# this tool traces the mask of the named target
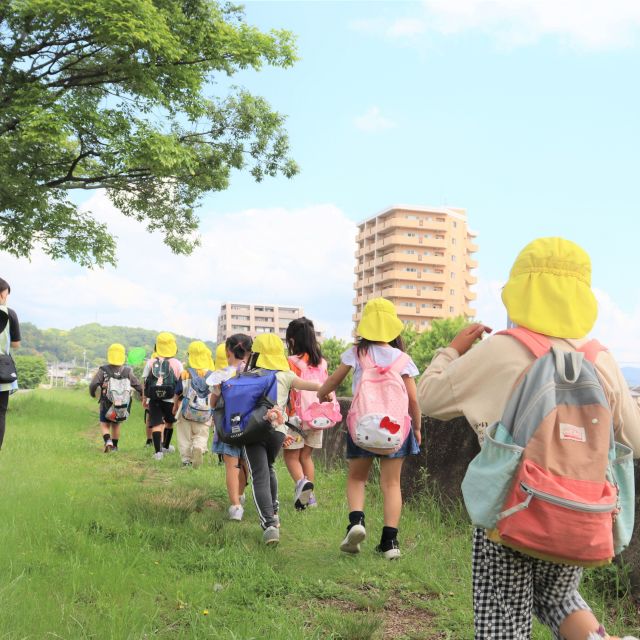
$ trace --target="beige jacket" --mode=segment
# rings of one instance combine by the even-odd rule
[[[450,347],[440,349],[418,383],[418,401],[424,415],[444,420],[465,415],[481,441],[486,427],[500,419],[512,389],[525,369],[532,363],[533,357],[526,347],[510,336],[494,335],[480,342],[461,357],[456,350]],[[636,457],[640,458],[640,407],[631,396],[626,381],[612,356],[607,351],[599,353],[595,364],[612,411],[616,439],[632,448]],[[553,345],[566,350],[574,349],[586,341],[551,338]]]

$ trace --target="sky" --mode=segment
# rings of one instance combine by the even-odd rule
[[[600,316],[593,332],[623,364],[640,365],[639,193],[638,169],[640,86],[636,81],[640,52],[640,4],[633,0],[426,0],[422,2],[247,2],[246,20],[262,29],[287,28],[296,34],[300,60],[293,68],[243,72],[232,81],[269,100],[275,109],[286,114],[292,154],[302,169],[294,179],[276,178],[257,184],[247,175],[235,174],[227,191],[208,195],[200,205],[202,245],[191,257],[175,256],[158,239],[114,210],[103,192],[91,192],[82,204],[109,225],[118,242],[117,268],[87,270],[65,261],[53,262],[36,251],[29,262],[0,252],[0,275],[12,284],[11,304],[21,319],[45,327],[67,328],[88,322],[140,326],[214,340],[220,303],[230,301],[300,305],[325,333],[348,339],[351,333],[356,223],[394,204],[465,207],[470,228],[478,233],[476,318],[500,330],[506,321],[499,291],[519,250],[537,236],[564,236],[583,246],[591,256]]]

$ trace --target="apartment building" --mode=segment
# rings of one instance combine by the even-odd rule
[[[356,275],[353,319],[356,324],[368,299],[380,296],[387,298],[395,304],[400,318],[405,322],[413,322],[419,331],[428,328],[432,320],[463,315],[470,318],[476,313],[470,305],[477,295],[469,289],[477,280],[471,272],[478,265],[471,255],[479,249],[475,243],[476,233],[468,229],[466,211],[460,208],[395,205],[360,223],[358,227],[355,275]]]
[[[221,306],[218,318],[217,335],[217,343],[223,342],[229,336],[236,333],[244,333],[253,337],[261,333],[275,333],[284,340],[287,327],[292,320],[304,316],[303,307],[281,306],[270,304],[255,304],[232,302],[225,302]],[[321,339],[321,332],[316,330],[316,335]]]

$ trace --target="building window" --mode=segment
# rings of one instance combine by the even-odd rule
[[[247,332],[250,331],[250,327],[249,326],[241,325],[232,325],[232,328],[235,330]]]
[[[249,310],[249,307],[245,305],[232,305],[231,308],[233,310]]]
[[[455,272],[450,272],[450,277],[451,279],[455,279]]]
[[[450,306],[449,308],[449,312],[452,313],[454,313],[454,306]]]
[[[455,289],[450,289],[450,295],[455,295]]]
[[[405,270],[407,272],[417,272],[417,268],[411,267],[406,267]]]
[[[455,221],[453,221],[452,224],[455,229],[457,226],[457,222]]]
[[[406,249],[404,253],[407,254],[411,255],[416,253],[416,251],[411,249],[407,250]]]
[[[452,245],[455,245],[456,243],[456,238],[452,238]]]
[[[405,301],[401,303],[401,306],[408,307],[413,307],[414,305],[415,304],[411,302],[407,302]]]
[[[238,315],[232,315],[231,318],[233,320],[248,321],[250,320],[250,316]]]
[[[412,220],[416,220],[418,219],[416,215],[405,215],[406,219]]]
[[[405,284],[400,288],[409,289],[415,289],[415,286],[411,284]]]
[[[451,256],[451,261],[454,262],[456,261],[456,256],[454,255]]]
[[[423,236],[423,238],[427,239],[431,238],[431,234],[425,233]]]

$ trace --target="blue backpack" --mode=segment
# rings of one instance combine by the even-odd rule
[[[214,413],[214,420],[218,437],[222,442],[236,446],[242,446],[263,441],[273,429],[272,424],[265,417],[268,410],[276,404],[277,396],[277,383],[275,371],[259,369],[243,372],[221,383],[221,394]]]

